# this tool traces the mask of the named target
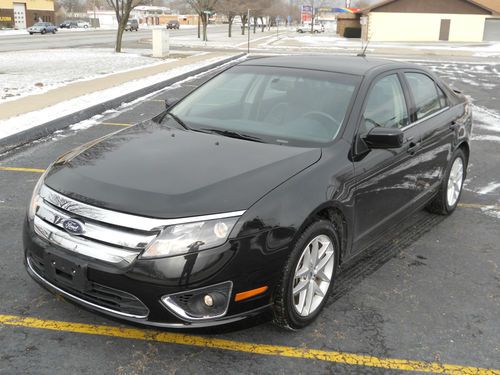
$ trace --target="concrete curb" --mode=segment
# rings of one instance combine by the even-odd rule
[[[72,124],[88,119],[107,110],[115,108],[124,103],[130,102],[144,96],[167,87],[192,76],[202,73],[237,59],[246,54],[242,53],[219,61],[204,67],[202,67],[155,84],[101,103],[37,126],[12,135],[4,138],[0,140],[0,154],[10,151],[18,147],[33,141],[47,136],[58,130],[64,129]]]

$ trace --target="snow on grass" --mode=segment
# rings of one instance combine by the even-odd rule
[[[0,103],[17,99],[24,96],[43,93],[55,88],[60,87],[72,82],[92,79],[116,73],[159,64],[166,61],[141,55],[137,53],[116,53],[107,49],[98,49],[80,48],[78,49],[62,49],[27,51],[4,52],[0,54]]]
[[[132,81],[107,89],[65,101],[49,107],[36,111],[31,112],[2,121],[0,121],[0,139],[4,138],[17,133],[82,110],[101,103],[121,96],[125,93],[132,92],[175,77],[220,61],[226,59],[227,55],[214,58],[172,69],[163,73]],[[138,99],[131,103],[123,104],[126,106],[143,100],[157,93],[152,93],[144,97]],[[86,127],[92,126],[97,121],[94,117],[94,122],[79,124],[79,126]],[[196,75],[191,78],[196,78]]]

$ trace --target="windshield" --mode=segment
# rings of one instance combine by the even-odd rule
[[[360,79],[359,77],[342,74],[301,69],[252,66],[237,66],[221,74],[189,95],[172,109],[171,113],[189,128],[201,131],[212,131],[227,135],[231,132],[240,135],[271,143],[300,145],[321,144],[330,142],[337,136],[346,116],[347,110]]]

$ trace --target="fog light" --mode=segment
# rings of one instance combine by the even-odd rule
[[[227,281],[222,283],[200,288],[162,296],[161,303],[171,312],[180,318],[187,321],[193,321],[218,318],[223,316],[227,313],[232,294],[232,281]]]
[[[212,296],[211,296],[207,294],[207,295],[204,296],[204,302],[206,306],[211,307],[213,306],[214,302]]]

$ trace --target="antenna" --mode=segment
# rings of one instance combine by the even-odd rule
[[[359,57],[366,57],[366,51],[370,42],[371,38],[371,36],[369,36],[366,43],[363,48],[363,39],[362,42],[362,51],[356,55]]]

